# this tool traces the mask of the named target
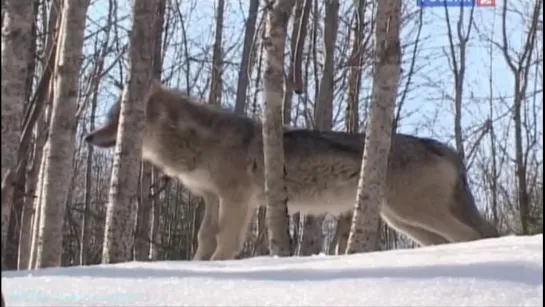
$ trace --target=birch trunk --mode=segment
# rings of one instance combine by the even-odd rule
[[[359,96],[361,80],[363,47],[364,16],[366,4],[366,0],[354,0],[354,23],[351,29],[351,50],[349,59],[348,76],[348,88],[346,110],[345,114],[346,130],[350,133],[357,133],[359,130]]]
[[[31,59],[28,51],[31,47],[32,43],[33,6],[31,0],[7,0],[2,2],[2,57],[1,61],[2,73],[1,90],[2,94],[1,107],[2,139],[1,158],[2,179],[6,176],[8,169],[16,167],[17,154],[20,138],[23,107],[26,96],[26,85],[28,65]],[[5,246],[12,206],[12,195],[5,195],[2,205],[1,238],[2,245],[1,254],[3,267],[5,252]]]
[[[70,184],[75,143],[75,137],[77,125],[75,116],[77,95],[86,17],[89,0],[64,0],[62,14],[62,20],[58,42],[58,55],[54,75],[54,92],[49,129],[49,136],[44,151],[44,176],[37,250],[36,267],[40,268],[51,267],[56,267],[61,265],[63,230],[66,202]]]
[[[244,42],[240,69],[238,73],[238,79],[235,108],[235,113],[239,114],[243,114],[246,107],[247,91],[249,80],[250,70],[249,72],[250,62],[250,56],[252,49],[253,41],[255,33],[257,17],[259,5],[259,0],[250,0],[249,2],[248,15],[245,27]]]
[[[27,185],[27,195],[36,195],[36,197],[29,197],[26,201],[25,207],[32,212],[30,217],[27,213],[26,218],[31,219],[30,224],[23,221],[23,225],[27,225],[22,227],[20,242],[19,260],[20,266],[26,264],[26,268],[31,269],[35,267],[40,216],[44,174],[43,166],[44,162],[44,150],[48,137],[51,114],[51,108],[53,97],[53,76],[57,55],[57,44],[62,19],[61,12],[62,0],[55,0],[51,3],[48,16],[47,35],[45,39],[45,49],[47,56],[47,60],[38,91],[35,105],[38,119],[35,129],[36,139],[33,165],[28,176]]]
[[[324,49],[325,53],[323,69],[316,102],[316,107],[314,111],[315,124],[315,128],[322,131],[331,130],[333,116],[332,112],[333,108],[334,88],[334,52],[337,32],[339,1],[336,0],[327,1],[324,22],[325,26],[324,31]],[[322,226],[325,215],[318,216],[305,216],[302,236],[300,250],[301,255],[306,255],[319,254],[323,248],[324,236]]]
[[[295,92],[294,85],[294,79],[296,67],[295,62],[298,45],[304,45],[304,35],[300,38],[303,40],[299,43],[299,29],[303,29],[306,30],[307,22],[303,17],[304,0],[296,0],[294,6],[293,12],[291,37],[290,44],[290,59],[288,71],[284,84],[283,109],[284,125],[291,125],[292,115],[292,107],[293,93]]]
[[[212,69],[210,90],[209,93],[209,103],[216,105],[221,105],[222,93],[222,74],[223,66],[222,68],[223,58],[222,45],[223,23],[224,8],[225,4],[224,0],[216,0],[215,19],[215,35],[213,47]]]
[[[150,195],[149,200],[151,208],[150,219],[151,217],[150,228],[150,236],[151,240],[149,248],[149,260],[157,260],[158,254],[158,248],[157,243],[159,239],[159,230],[158,232],[160,205],[157,200],[158,196],[155,191],[156,183],[159,182],[158,175],[159,172],[156,168],[152,167],[151,175],[151,179],[149,191]],[[157,4],[157,13],[154,25],[154,32],[155,30],[154,39],[155,45],[153,59],[153,74],[156,79],[160,79],[162,72],[162,43],[164,19],[166,10],[166,0],[159,0]]]
[[[102,263],[116,263],[130,260],[132,248],[133,249],[137,210],[139,167],[141,159],[141,141],[140,134],[144,125],[145,98],[150,82],[152,71],[152,61],[154,44],[149,44],[153,37],[154,27],[150,27],[155,22],[156,1],[148,0],[133,0],[133,7],[132,30],[130,36],[129,63],[129,80],[123,91],[112,175],[106,217],[106,221],[102,257]]]
[[[316,99],[316,107],[314,111],[315,125],[318,130],[326,131],[331,129],[333,116],[332,112],[333,108],[334,88],[334,76],[335,72],[334,61],[334,54],[337,31],[338,18],[339,2],[338,0],[329,0],[326,5],[326,9],[324,21],[325,26],[324,31],[324,50],[325,54],[322,74],[319,85],[319,90]]]
[[[467,24],[467,29],[463,29],[463,21],[466,16],[464,14],[464,7],[460,5],[460,11],[457,23],[456,32],[457,40],[455,40],[450,21],[449,12],[445,6],[445,14],[450,53],[448,56],[454,79],[454,132],[456,148],[462,160],[466,158],[464,146],[464,138],[462,128],[462,102],[464,91],[464,87],[466,67],[466,60],[468,43],[470,38],[471,31],[474,24],[473,19],[474,7],[470,8],[469,16]]]
[[[31,41],[30,48],[24,51],[29,53],[26,74],[24,109],[24,114],[21,124],[20,122],[21,136],[16,155],[17,159],[16,164],[15,188],[11,199],[11,203],[13,207],[11,211],[10,224],[8,225],[7,238],[5,245],[4,269],[10,270],[11,269],[15,270],[18,266],[18,251],[20,243],[20,235],[22,228],[23,211],[25,202],[25,191],[27,176],[27,168],[29,167],[32,140],[31,133],[25,133],[25,126],[29,125],[34,126],[31,121],[28,115],[30,111],[34,109],[35,105],[32,101],[35,70],[36,64],[35,57],[37,50],[38,35],[37,31],[37,18],[34,18],[31,30]],[[37,17],[39,10],[39,0],[33,3],[32,15]],[[22,136],[26,134],[29,136]]]
[[[268,9],[265,35],[263,41],[266,52],[265,68],[263,78],[264,91],[265,113],[263,124],[264,159],[265,169],[265,189],[268,201],[267,208],[267,216],[270,251],[273,255],[282,256],[289,256],[291,252],[289,229],[289,218],[287,212],[287,192],[284,180],[285,176],[285,170],[283,138],[283,120],[282,105],[284,72],[283,68],[287,26],[295,0],[276,0]]]
[[[354,23],[350,28],[350,33],[351,47],[350,56],[348,60],[348,85],[347,100],[345,114],[346,131],[349,133],[359,133],[359,98],[362,69],[362,57],[364,50],[364,16],[367,0],[354,0]],[[341,254],[346,250],[347,241],[351,225],[352,218],[352,214],[345,214],[338,218],[335,233],[329,248],[330,253]]]
[[[401,0],[385,0],[377,3],[376,19],[376,38],[375,73],[373,83],[373,91],[369,122],[367,128],[360,178],[358,185],[357,198],[346,253],[368,252],[376,250],[377,244],[380,207],[384,197],[383,188],[385,184],[388,156],[390,150],[393,116],[400,72],[401,53],[399,38],[399,30],[401,19]]]
[[[47,120],[45,114],[38,121],[35,130],[36,136],[31,167],[28,171],[25,192],[27,196],[25,199],[19,244],[18,261],[18,270],[30,269],[31,250],[33,227],[35,227],[34,222],[37,215],[35,205],[35,199],[31,196],[36,194],[37,190],[38,180],[39,173],[43,158],[43,151],[46,140],[44,131],[46,128]]]
[[[31,231],[31,240],[29,257],[29,269],[34,269],[36,265],[38,246],[42,202],[44,189],[45,169],[44,171],[45,163],[44,155],[46,143],[49,136],[49,127],[51,120],[51,102],[44,109],[44,124],[43,122],[45,132],[43,138],[42,157],[39,164],[37,165],[38,171],[37,181],[35,190],[36,196],[33,207],[34,207],[34,213]],[[49,91],[47,100],[50,102],[53,100],[53,93],[54,87],[52,81],[49,87]],[[61,18],[59,18],[59,29],[60,27],[60,22]]]
[[[80,250],[79,261],[80,265],[87,265],[87,257],[91,231],[90,222],[91,193],[93,176],[93,161],[94,147],[87,143],[87,152],[85,174],[85,185],[84,204],[83,215],[81,225]],[[94,85],[93,96],[91,104],[90,117],[89,131],[94,131],[95,127],[95,122],[98,94],[99,81],[97,77]],[[97,76],[102,72],[102,68],[99,66]],[[102,63],[96,65],[102,66]]]
[[[518,49],[513,49],[512,44],[508,40],[508,24],[512,22],[506,13],[513,8],[508,8],[507,1],[503,1],[502,12],[502,42],[498,47],[500,48],[506,63],[513,76],[513,90],[512,113],[514,124],[514,132],[515,170],[517,202],[520,218],[521,234],[526,235],[530,233],[531,220],[530,211],[532,205],[528,179],[528,142],[525,138],[524,131],[528,127],[527,112],[523,105],[526,101],[528,86],[531,79],[530,71],[533,66],[532,64],[535,60],[533,51],[536,43],[539,43],[536,39],[539,34],[539,21],[542,14],[543,0],[534,1],[529,12],[529,17],[525,23],[526,30],[523,39],[524,43]]]
[[[152,166],[150,163],[142,161],[141,165],[140,182],[138,210],[137,225],[137,229],[135,234],[134,255],[134,259],[137,261],[145,261],[149,259],[150,243],[151,218],[152,206],[150,194],[150,190],[152,179]]]

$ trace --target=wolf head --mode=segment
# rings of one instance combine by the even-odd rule
[[[108,113],[105,123],[100,127],[90,132],[84,139],[88,143],[95,146],[103,148],[110,148],[115,146],[116,142],[117,132],[120,113],[120,102],[121,98],[118,98],[115,104],[111,108]]]
[[[166,88],[157,80],[152,79],[148,93],[145,98],[145,116],[144,135],[160,122],[164,125],[175,125],[179,122],[180,112],[179,104],[180,98]],[[118,127],[121,111],[121,95],[109,110],[106,121],[103,125],[92,131],[86,136],[84,140],[91,145],[103,148],[112,148],[116,145]]]

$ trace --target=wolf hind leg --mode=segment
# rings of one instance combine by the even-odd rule
[[[216,249],[211,258],[211,260],[227,260],[235,258],[238,252],[242,249],[248,227],[252,216],[252,212],[248,195],[241,193],[237,196],[229,195],[230,196],[220,198],[219,215],[219,230],[217,234],[217,244]]]
[[[203,197],[205,208],[203,218],[199,230],[197,240],[198,238],[198,245],[197,250],[192,260],[210,260],[210,259],[216,248],[216,238],[218,231],[219,200],[219,198],[215,195],[207,192]]]
[[[330,254],[339,255],[345,254],[347,243],[349,237],[352,219],[353,214],[350,212],[346,212],[337,216],[337,223],[333,239],[330,245]]]
[[[458,220],[470,227],[471,227],[480,232],[482,238],[492,238],[499,237],[500,235],[496,227],[484,217],[475,205],[475,201],[471,192],[467,186],[467,183],[461,181],[458,183],[452,204],[451,210]]]
[[[482,238],[481,233],[474,228],[459,220],[452,212],[445,210],[447,212],[434,212],[434,215],[429,214],[423,215],[417,222],[420,227],[432,232],[438,233],[445,238],[451,243],[455,243],[478,240]]]
[[[436,185],[432,185],[420,191],[419,195],[412,199],[410,206],[393,211],[395,217],[401,221],[410,225],[419,227],[429,232],[435,233],[452,243],[471,241],[477,240],[482,238],[481,233],[474,227],[459,219],[459,216],[453,212],[453,205],[452,188],[443,181]],[[398,204],[395,208],[403,207]]]

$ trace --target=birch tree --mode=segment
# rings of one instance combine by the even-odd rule
[[[449,52],[447,55],[454,79],[454,95],[453,99],[454,103],[454,131],[456,148],[463,161],[466,157],[464,146],[464,138],[462,128],[462,101],[464,90],[464,86],[466,67],[466,60],[468,43],[470,38],[472,28],[474,25],[473,19],[474,7],[472,6],[469,13],[467,24],[467,27],[464,31],[464,6],[460,6],[459,18],[456,24],[456,34],[457,40],[455,41],[453,32],[450,21],[449,10],[446,6],[445,9],[445,13],[449,46]]]
[[[197,207],[195,218],[201,216],[200,212],[202,212],[202,221],[194,220],[194,235],[196,232],[199,243],[193,257],[194,260],[209,260],[211,257],[216,245],[216,235],[217,231],[213,231],[213,226],[218,225],[219,211],[219,198],[212,194],[207,194],[202,197],[201,202]],[[223,24],[224,8],[225,4],[223,0],[217,0],[215,3],[215,26],[212,61],[211,78],[208,99],[209,104],[220,107],[222,98],[222,81],[223,59],[222,41],[223,37]],[[204,203],[204,211],[202,209]]]
[[[244,38],[241,62],[239,71],[238,72],[238,76],[235,107],[235,112],[238,114],[243,114],[246,107],[246,101],[250,70],[250,56],[252,49],[254,37],[256,29],[256,24],[259,5],[259,0],[249,0],[248,15],[246,20]]]
[[[7,0],[2,2],[2,56],[1,61],[2,73],[1,90],[2,94],[1,111],[2,133],[1,160],[2,178],[6,177],[8,170],[15,167],[17,162],[17,154],[20,138],[23,107],[26,91],[27,70],[30,59],[32,60],[28,51],[31,47],[33,17],[33,1],[27,0]],[[2,266],[4,261],[4,253],[12,205],[12,196],[6,195],[2,205],[1,239],[2,245]]]
[[[289,229],[289,218],[287,212],[287,190],[285,184],[285,167],[283,137],[283,114],[282,109],[284,70],[284,55],[287,26],[295,0],[277,0],[269,4],[263,43],[265,47],[266,55],[263,78],[265,111],[263,125],[264,160],[265,170],[265,189],[268,201],[267,208],[267,216],[270,251],[273,255],[284,256],[289,256],[291,252]]]
[[[149,259],[156,260],[158,255],[158,246],[157,241],[159,237],[159,231],[158,229],[160,216],[159,215],[159,201],[155,199],[157,197],[156,193],[159,189],[153,188],[158,180],[158,169],[154,168],[149,162],[145,162],[144,167],[148,166],[152,168],[151,173],[150,188],[147,190],[149,194],[149,205],[151,208],[151,215],[152,217],[150,233]],[[155,29],[154,40],[155,45],[154,49],[153,64],[153,77],[160,80],[162,74],[163,54],[162,41],[163,43],[163,30],[165,18],[167,0],[159,0],[157,3],[157,14],[154,25]]]
[[[513,77],[513,84],[512,113],[514,124],[514,138],[516,191],[517,206],[519,210],[521,230],[522,234],[529,234],[529,230],[531,222],[530,210],[531,208],[531,197],[529,189],[528,176],[528,158],[531,147],[536,146],[538,136],[524,133],[524,129],[529,125],[528,114],[525,104],[527,104],[526,98],[528,94],[528,87],[531,81],[530,73],[534,65],[535,58],[534,47],[537,42],[539,24],[539,20],[542,15],[543,5],[543,0],[538,0],[532,3],[528,3],[529,9],[525,27],[526,31],[522,39],[523,42],[519,48],[514,48],[509,40],[508,27],[509,20],[508,12],[513,9],[508,7],[508,2],[504,0],[501,15],[501,42],[493,42],[499,48],[504,60],[508,67]]]
[[[139,261],[145,261],[149,259],[150,251],[150,237],[152,217],[151,218],[152,208],[152,200],[150,196],[153,177],[153,167],[149,162],[141,160],[140,168],[139,185],[138,194],[139,198],[138,201],[137,218],[136,229],[134,239],[134,260]]]
[[[86,265],[87,261],[88,247],[90,239],[91,225],[90,221],[91,203],[91,193],[93,169],[93,161],[94,147],[87,143],[87,152],[85,174],[85,188],[84,201],[83,216],[81,224],[80,249],[79,265]],[[94,80],[95,84],[94,85],[93,96],[91,103],[89,131],[93,131],[95,128],[95,120],[98,96],[98,80]],[[102,68],[98,68],[99,72]]]
[[[23,140],[26,128],[30,131],[34,130],[34,143],[31,152],[26,173],[25,188],[25,197],[22,212],[18,253],[18,269],[28,269],[30,265],[32,240],[33,236],[33,228],[37,228],[38,215],[37,202],[38,197],[34,197],[37,193],[39,183],[38,178],[40,173],[43,157],[44,146],[47,140],[47,134],[50,112],[46,112],[47,106],[51,105],[52,97],[52,92],[53,74],[55,62],[56,44],[61,18],[60,14],[62,0],[55,0],[51,2],[47,15],[47,34],[42,38],[45,63],[43,63],[43,73],[36,90],[31,113],[24,125],[21,138]]]
[[[301,54],[304,48],[304,44],[306,40],[306,32],[308,24],[308,17],[311,4],[311,0],[296,0],[294,5],[292,23],[292,28],[290,46],[291,55],[289,64],[289,68],[285,82],[283,102],[284,124],[287,125],[291,125],[292,119],[292,107],[293,93],[300,94],[302,93],[302,81],[300,81],[298,87],[296,87],[296,76],[301,77],[302,73],[301,60],[302,56]]]
[[[222,49],[223,27],[223,21],[225,1],[223,0],[217,0],[215,3],[215,26],[213,50],[212,59],[212,69],[211,82],[209,94],[209,103],[216,105],[221,105],[222,79],[223,54]]]
[[[363,62],[362,60],[366,45],[364,31],[365,25],[364,18],[365,10],[368,5],[367,0],[354,0],[354,7],[353,24],[350,32],[351,48],[350,55],[348,59],[349,64],[348,71],[348,80],[347,101],[345,114],[346,130],[350,133],[357,133],[359,130],[359,116],[358,112],[359,108],[359,97]]]
[[[335,73],[334,60],[334,55],[337,32],[339,0],[330,0],[325,4],[324,31],[324,61],[322,75],[320,81],[316,99],[316,106],[314,112],[315,129],[324,131],[331,130],[332,126],[333,116],[334,82]],[[312,215],[306,215],[304,219],[304,227],[301,241],[300,254],[304,255],[319,254],[322,249],[324,239],[322,226],[325,215],[314,216]]]
[[[290,46],[290,58],[288,72],[284,84],[284,93],[282,105],[284,125],[292,125],[292,113],[293,93],[302,94],[303,81],[297,79],[302,77],[302,55],[306,39],[306,35],[310,10],[312,2],[311,0],[296,0],[294,5],[292,21],[292,28]],[[300,217],[300,213],[296,212],[292,216],[293,234],[292,253],[297,254],[299,249]]]
[[[65,0],[62,7],[60,34],[58,41],[57,58],[54,71],[54,90],[48,139],[44,151],[44,173],[43,188],[40,201],[41,207],[36,264],[38,268],[61,266],[62,245],[65,210],[72,169],[73,155],[75,146],[77,97],[86,17],[89,0]]]
[[[155,44],[151,44],[155,27],[149,26],[154,24],[157,2],[152,0],[133,0],[132,29],[130,36],[129,63],[129,78],[122,94],[114,161],[106,217],[105,231],[102,256],[102,263],[117,263],[129,260],[133,246],[136,222],[138,191],[138,184],[141,156],[141,148],[142,144],[140,136],[144,124],[145,98],[151,80],[153,51]]]
[[[390,149],[392,124],[398,84],[400,78],[401,52],[400,47],[399,30],[401,19],[401,0],[386,0],[377,2],[375,35],[376,46],[375,63],[375,73],[373,81],[372,98],[369,121],[366,131],[365,143],[360,176],[357,192],[357,198],[354,210],[352,224],[347,246],[346,253],[366,252],[375,250],[377,245],[378,229],[380,218],[380,207],[384,197],[383,188],[385,184],[388,156]]]

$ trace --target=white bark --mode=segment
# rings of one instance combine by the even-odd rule
[[[285,168],[283,138],[283,117],[282,106],[284,70],[284,54],[286,39],[286,29],[295,0],[276,0],[268,10],[266,32],[263,41],[266,51],[265,69],[263,79],[264,90],[265,112],[263,124],[264,159],[266,179],[265,184],[265,189],[268,201],[267,208],[267,215],[270,251],[273,255],[282,256],[290,256],[291,248],[289,232],[289,218],[287,212],[287,192],[284,180],[285,174]]]
[[[27,0],[7,0],[2,2],[2,17],[1,65],[2,69],[1,92],[1,136],[2,140],[1,153],[2,180],[9,169],[16,167],[18,150],[21,131],[21,122],[26,89],[27,71],[30,55],[28,51],[31,47],[33,15],[33,1]],[[1,220],[2,264],[4,260],[4,253],[12,205],[12,198],[9,194],[3,197]]]
[[[346,252],[350,253],[374,251],[377,247],[378,227],[380,219],[380,207],[384,197],[384,187],[386,179],[388,156],[390,150],[393,116],[400,72],[400,65],[401,55],[399,37],[399,30],[401,18],[401,0],[384,0],[378,2],[376,16],[376,39],[375,74],[373,82],[373,93],[369,121],[366,133],[365,145],[353,219]]]
[[[145,105],[144,98],[149,88],[152,72],[152,63],[154,44],[151,44],[155,28],[149,25],[154,25],[157,2],[152,0],[134,0],[132,26],[130,41],[130,60],[129,80],[123,92],[114,161],[106,219],[105,232],[102,259],[102,263],[116,263],[130,260],[131,252],[133,247],[136,222],[138,191],[138,182],[141,158],[141,141],[140,134],[143,129]]]
[[[37,250],[36,267],[40,268],[61,266],[63,230],[66,203],[70,184],[75,143],[77,98],[80,66],[81,66],[85,24],[89,0],[65,0],[63,4],[62,17],[54,79],[54,91],[49,136],[44,151],[44,176]]]

